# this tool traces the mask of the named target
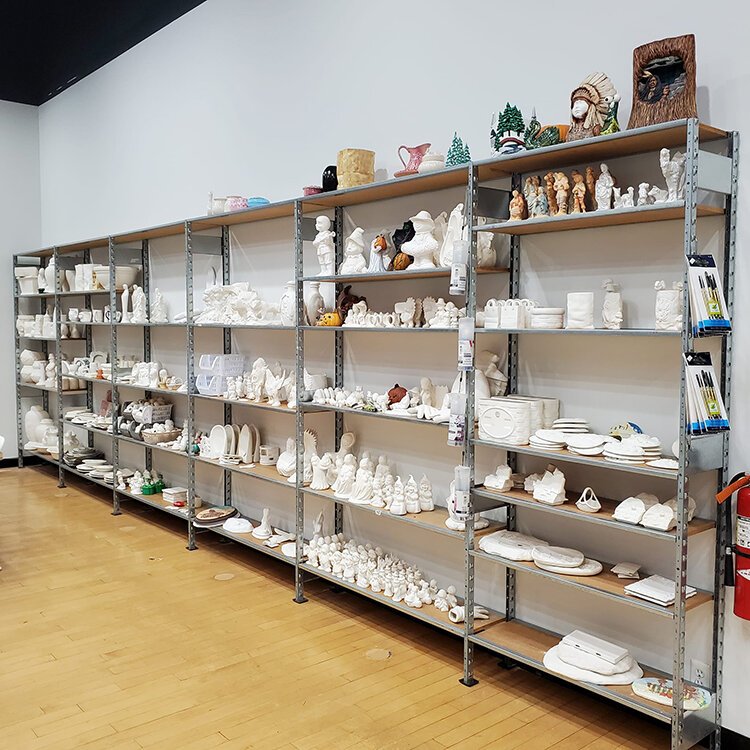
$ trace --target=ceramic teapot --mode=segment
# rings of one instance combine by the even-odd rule
[[[424,157],[431,145],[430,143],[425,143],[420,145],[411,147],[403,145],[399,147],[397,153],[404,167],[404,169],[394,173],[395,177],[405,176],[409,175],[416,174],[421,163]],[[401,151],[406,151],[408,155],[408,162],[404,160]]]

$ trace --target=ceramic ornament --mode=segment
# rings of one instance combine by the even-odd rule
[[[593,314],[594,296],[592,292],[579,292],[567,294],[567,316],[566,329],[594,329]]]
[[[445,155],[431,150],[428,150],[424,155],[417,169],[418,173],[422,174],[429,172],[436,171],[445,167]]]
[[[366,273],[367,265],[364,255],[364,243],[363,238],[364,230],[358,226],[345,241],[344,250],[344,259],[339,268],[339,273],[343,275]]]
[[[619,504],[615,509],[612,517],[619,521],[636,525],[640,522],[646,510],[646,506],[642,499],[635,497],[628,497]]]
[[[318,275],[323,276],[333,275],[335,271],[335,243],[334,245],[335,232],[330,231],[331,223],[330,218],[324,215],[321,215],[316,218],[316,225],[317,233],[313,243],[316,250],[318,261],[320,265],[320,270]]]
[[[674,282],[671,289],[667,289],[664,280],[655,282],[656,297],[655,310],[655,330],[681,330],[684,312],[683,303],[683,282],[679,281]]]
[[[615,184],[614,178],[611,174],[607,165],[603,163],[600,165],[601,173],[596,181],[595,188],[596,210],[600,211],[612,208],[612,201],[613,191]]]
[[[696,502],[692,496],[688,496],[688,522],[692,521],[696,510]],[[679,511],[677,497],[674,497],[663,504],[673,509],[676,516]]]
[[[491,147],[493,154],[510,154],[525,150],[524,138],[525,124],[522,114],[518,107],[506,103],[506,109],[493,115],[490,136]]]
[[[594,137],[604,134],[619,132],[620,128],[617,119],[617,111],[620,97],[608,76],[600,71],[589,75],[571,94],[571,123],[565,140],[569,142]]]
[[[434,222],[430,214],[426,211],[421,211],[416,215],[410,218],[415,231],[415,237],[401,246],[401,252],[405,253],[413,258],[411,268],[415,270],[435,268],[434,256],[438,248],[437,240],[433,237]]]
[[[605,294],[602,312],[602,316],[603,328],[611,330],[619,330],[622,324],[623,318],[622,297],[617,284],[610,279],[606,279],[603,283]]]

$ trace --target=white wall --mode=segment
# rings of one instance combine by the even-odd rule
[[[700,118],[718,126],[742,130],[750,115],[746,91],[750,72],[750,57],[736,54],[747,44],[743,24],[732,22],[731,3],[722,3],[710,14],[698,0],[668,0],[655,15],[653,2],[634,2],[623,8],[603,4],[586,7],[584,25],[566,4],[547,3],[523,17],[490,0],[471,0],[458,6],[446,0],[364,3],[324,0],[314,3],[272,3],[243,0],[210,0],[39,109],[43,243],[63,242],[204,213],[207,191],[264,195],[273,200],[298,195],[303,185],[316,183],[340,147],[370,147],[378,153],[378,168],[397,169],[396,147],[429,140],[445,151],[455,128],[469,142],[475,159],[487,156],[490,113],[510,100],[528,115],[534,105],[542,121],[565,122],[570,90],[595,67],[605,69],[623,94],[620,121],[625,126],[629,113],[632,47],[654,39],[694,31],[697,36]],[[732,468],[742,469],[750,445],[749,404],[738,396],[748,393],[749,310],[741,301],[749,264],[743,251],[750,238],[750,224],[740,211],[737,271],[740,303],[736,315]],[[740,707],[740,680],[750,667],[746,642],[748,625],[730,615],[727,622],[724,718],[728,727],[750,735],[750,716]],[[615,236],[636,243],[651,235],[637,229]],[[583,597],[594,621],[606,620],[597,604]],[[741,180],[740,205],[747,204],[747,168]],[[550,244],[541,240],[535,250],[543,263]],[[631,358],[641,353],[628,345]]]
[[[13,308],[11,303],[13,291],[12,254],[37,247],[41,244],[41,226],[38,109],[32,106],[0,101],[0,167],[2,175],[0,179],[0,260],[2,264],[0,275],[0,294],[5,302],[0,308],[0,336],[6,356],[0,357],[0,382],[5,384],[0,401],[0,434],[6,438],[3,454],[10,458],[17,455],[14,393],[15,371],[14,358],[7,355],[13,345]]]

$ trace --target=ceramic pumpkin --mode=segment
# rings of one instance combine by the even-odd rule
[[[399,252],[393,258],[391,266],[393,270],[398,271],[405,270],[413,262],[411,257],[405,253]]]
[[[338,311],[334,311],[325,313],[320,317],[317,323],[318,326],[323,326],[332,327],[341,326],[343,321],[341,315]]]

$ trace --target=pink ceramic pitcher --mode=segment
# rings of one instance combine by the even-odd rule
[[[404,145],[400,146],[397,153],[404,167],[404,169],[395,173],[394,176],[397,177],[416,174],[419,166],[431,145],[430,143],[425,143],[417,146],[409,147]],[[408,164],[404,159],[401,153],[403,149],[408,152],[409,157]]]

